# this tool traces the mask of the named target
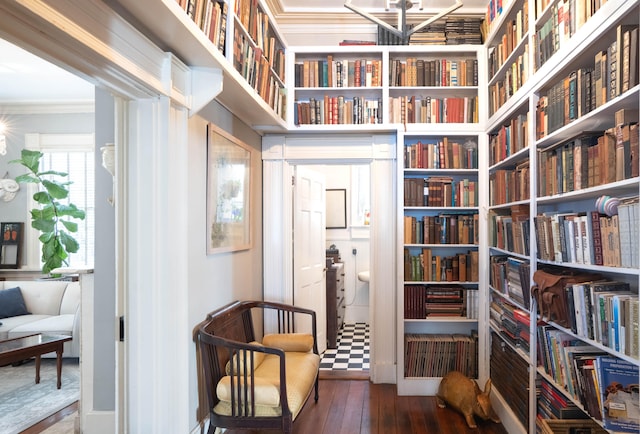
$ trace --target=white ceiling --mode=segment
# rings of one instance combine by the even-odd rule
[[[4,40],[0,39],[0,99],[0,105],[48,103],[78,103],[92,101],[94,97],[94,86],[86,81]]]
[[[92,84],[0,38],[0,105],[48,103],[78,103],[92,101],[94,97],[94,88]],[[335,24],[338,20],[342,21],[346,16],[350,22],[358,22],[369,23],[366,19],[343,7],[346,0],[264,0],[273,12],[276,20],[290,23],[297,22],[313,22],[317,24]],[[453,0],[414,0],[415,5],[407,13],[408,21],[414,13],[417,21],[424,19],[419,17],[435,13],[454,4]],[[370,13],[388,17],[389,12],[385,12],[387,0],[351,0],[352,4]],[[463,0],[463,6],[454,14],[459,15],[479,15],[486,9],[487,0]],[[420,1],[425,9],[420,13],[418,6]]]

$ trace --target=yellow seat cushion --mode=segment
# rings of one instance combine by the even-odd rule
[[[306,352],[287,352],[285,355],[287,399],[294,420],[302,408],[307,397],[315,383],[320,361],[319,355]],[[282,412],[279,399],[279,356],[269,354],[255,371],[255,416],[279,416]],[[230,377],[223,377],[217,387],[217,394],[220,401],[214,408],[214,412],[221,415],[231,415],[231,398]],[[278,398],[277,403],[273,395],[275,389]],[[242,397],[238,398],[243,409]],[[269,387],[270,383],[274,388]]]
[[[314,341],[312,335],[305,333],[282,333],[278,334],[268,334],[263,337],[262,344],[269,347],[278,348],[286,352],[308,352],[312,350]]]

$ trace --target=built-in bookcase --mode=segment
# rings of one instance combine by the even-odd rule
[[[398,393],[403,395],[418,394],[435,394],[441,377],[451,370],[458,370],[473,378],[478,378],[485,364],[479,360],[485,353],[479,350],[486,338],[484,328],[479,326],[483,294],[479,284],[483,262],[479,256],[479,247],[483,232],[479,212],[484,199],[478,176],[479,155],[478,134],[463,134],[450,132],[446,134],[404,133],[400,135],[398,158],[399,166],[399,229],[398,233],[401,243],[398,254],[399,281],[398,306]]]
[[[123,7],[167,46],[173,47],[173,53],[192,69],[192,109],[197,111],[210,101],[202,99],[204,95],[214,94],[216,99],[249,125],[259,131],[286,131],[286,44],[268,10],[260,0],[124,0],[119,2]]]
[[[554,411],[575,415],[582,411],[596,423],[614,431],[590,399],[597,397],[570,383],[583,372],[569,363],[564,374],[559,371],[560,361],[547,349],[562,342],[603,356],[590,358],[605,374],[611,357],[632,372],[638,370],[637,335],[621,344],[622,334],[613,343],[599,332],[594,303],[611,303],[614,295],[598,297],[597,293],[615,284],[607,283],[571,285],[567,288],[568,318],[552,317],[532,294],[537,271],[582,275],[619,285],[614,291],[631,291],[629,296],[615,295],[628,314],[628,328],[636,328],[639,278],[638,264],[633,258],[640,240],[636,198],[640,192],[637,135],[639,95],[637,62],[638,2],[611,1],[603,2],[513,1],[491,15],[487,43],[489,54],[489,117],[486,130],[489,149],[488,179],[489,189],[487,222],[490,302],[487,306],[491,331],[490,369],[495,388],[495,404],[509,432],[534,432],[542,419],[551,418]],[[503,375],[505,352],[526,364],[508,382]],[[513,87],[501,91],[504,73],[522,70],[526,64],[521,82],[506,79]],[[551,391],[567,403],[562,411],[548,404]],[[597,199],[605,196],[621,199],[617,209]],[[528,8],[528,24],[521,29],[517,22],[525,23],[523,8]],[[607,232],[604,238],[596,236],[604,227]],[[518,49],[527,54],[522,64]],[[565,360],[575,356],[564,351]],[[605,239],[613,245],[602,246]],[[625,229],[617,224],[622,219]]]

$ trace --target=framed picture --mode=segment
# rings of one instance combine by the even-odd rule
[[[19,268],[21,257],[21,250],[23,231],[23,222],[14,222],[6,223],[0,223],[0,269],[15,269]]]
[[[251,154],[251,147],[214,125],[208,124],[207,141],[207,254],[242,250],[251,248],[250,219]]]
[[[342,229],[347,227],[346,210],[346,189],[326,189],[326,229]]]

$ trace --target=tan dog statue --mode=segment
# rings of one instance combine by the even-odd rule
[[[440,383],[438,392],[436,396],[438,407],[444,408],[448,405],[462,414],[470,428],[477,428],[474,415],[479,417],[485,420],[489,419],[497,423],[501,422],[499,418],[492,408],[490,400],[491,380],[487,380],[484,392],[482,392],[476,382],[458,371],[451,371],[444,376]]]

